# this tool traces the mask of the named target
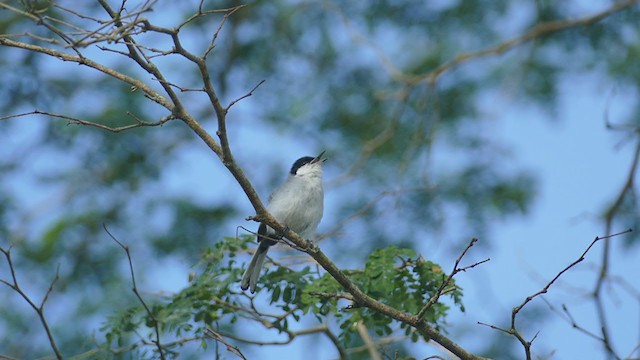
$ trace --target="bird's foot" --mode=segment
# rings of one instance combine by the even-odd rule
[[[314,252],[314,253],[319,251],[319,248],[315,242],[311,240],[306,240],[307,250],[310,252]]]

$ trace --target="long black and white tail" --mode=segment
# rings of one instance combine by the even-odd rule
[[[270,246],[267,241],[262,241],[259,245],[250,262],[243,276],[241,283],[241,289],[243,290],[250,289],[251,293],[255,293],[257,282],[268,251]]]

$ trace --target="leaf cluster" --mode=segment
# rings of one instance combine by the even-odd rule
[[[362,307],[348,300],[349,296],[331,276],[314,271],[309,265],[297,270],[283,265],[271,268],[262,276],[259,294],[266,292],[271,306],[280,310],[280,315],[270,315],[259,312],[253,297],[238,291],[237,283],[241,276],[244,267],[235,259],[238,253],[245,250],[252,237],[226,238],[205,252],[199,264],[200,272],[191,274],[188,287],[173,295],[153,299],[150,313],[146,313],[142,306],[124,309],[119,315],[111,317],[102,329],[106,335],[106,348],[113,351],[115,345],[152,344],[154,321],[159,323],[163,339],[182,339],[191,337],[202,339],[206,328],[221,329],[229,331],[240,321],[254,321],[267,328],[290,334],[291,322],[302,322],[310,316],[322,324],[336,322],[340,330],[338,336],[344,344],[350,344],[357,335],[356,325],[360,322],[381,337],[390,335],[399,328],[415,342],[421,337],[409,326],[399,323],[370,309]],[[440,290],[463,312],[462,291],[452,279],[442,291],[441,286],[447,277],[440,266],[417,255],[415,251],[392,246],[374,251],[369,257],[364,269],[344,271],[364,292],[401,312],[416,313]],[[436,302],[427,311],[424,320],[441,330],[450,306],[442,302]],[[147,341],[135,340],[140,336]]]
[[[443,272],[440,266],[417,255],[414,250],[391,246],[387,248],[375,250],[369,257],[363,270],[344,271],[357,286],[370,296],[383,303],[389,305],[402,312],[416,314],[436,294],[447,277]],[[344,307],[340,303],[341,295],[345,295],[340,285],[327,273],[306,286],[302,300],[305,306],[319,319],[332,313],[338,321],[342,330],[340,336],[348,343],[355,331],[356,323],[362,322],[379,336],[391,335],[394,331],[393,320],[370,309],[361,307],[354,303]],[[450,306],[445,303],[437,302],[426,311],[425,321],[440,329],[443,324]],[[460,310],[465,311],[462,302],[462,291],[452,279],[444,290],[446,294]],[[407,324],[401,323],[399,325],[414,342],[419,339],[419,335]]]

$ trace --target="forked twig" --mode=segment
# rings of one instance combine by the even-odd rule
[[[205,336],[225,345],[226,349],[233,354],[244,360],[248,359],[245,357],[237,346],[233,346],[226,341],[219,333],[210,328],[206,328],[205,332]]]
[[[628,233],[632,232],[632,229],[628,229],[624,231],[604,236],[597,236],[589,245],[577,259],[568,265],[554,276],[542,289],[531,295],[527,296],[521,304],[513,308],[511,316],[511,325],[508,329],[481,322],[477,323],[483,325],[515,337],[522,345],[524,347],[526,359],[531,360],[531,345],[536,338],[539,332],[535,334],[531,340],[526,340],[518,330],[516,324],[517,315],[527,304],[537,297],[548,292],[549,288],[566,272],[584,260],[587,254],[597,242]],[[607,350],[614,354],[613,350],[609,346]],[[607,344],[605,341],[605,347]]]
[[[49,343],[57,359],[61,360],[63,358],[62,354],[58,348],[44,314],[44,306],[50,295],[56,282],[59,280],[59,265],[57,268],[56,273],[39,305],[38,305],[23,291],[18,282],[14,265],[11,256],[11,247],[8,249],[0,248],[0,250],[4,255],[7,261],[11,275],[12,281],[10,282],[0,278],[0,282],[6,285],[20,295],[29,305],[34,310],[35,310],[44,329],[47,335]]]
[[[440,296],[442,295],[454,276],[460,272],[464,272],[467,270],[486,262],[491,260],[488,258],[470,265],[460,268],[458,267],[462,259],[468,251],[479,239],[473,237],[469,243],[460,255],[455,262],[453,269],[446,279],[442,282],[439,288],[436,292],[430,299],[421,309],[417,314],[418,319],[422,320],[426,314],[429,308],[438,301]]]
[[[34,110],[32,111],[23,113],[8,115],[0,117],[0,121],[10,119],[35,115],[44,115],[44,116],[66,120],[68,125],[82,125],[94,127],[115,133],[117,133],[140,127],[148,127],[161,126],[175,118],[171,115],[167,115],[156,122],[148,122],[142,120],[130,112],[126,114],[135,120],[136,124],[114,127],[77,118],[61,114],[38,110]]]
[[[227,106],[225,110],[227,111],[234,105],[240,101],[248,97],[252,96],[254,91],[260,86],[267,81],[263,79],[256,85],[246,94],[234,100]]]
[[[153,313],[140,294],[137,287],[130,251],[129,247],[125,245],[121,242],[115,238],[115,236],[111,234],[107,228],[106,224],[103,224],[103,228],[108,235],[110,236],[112,240],[116,242],[126,253],[129,265],[132,283],[132,290],[138,299],[145,309],[152,321],[155,333],[156,339],[152,341],[156,347],[159,353],[161,359],[164,360],[165,356],[163,351],[163,347],[160,340],[160,333],[159,324]]]

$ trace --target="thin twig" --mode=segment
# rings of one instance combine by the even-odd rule
[[[434,295],[430,299],[421,309],[417,314],[418,319],[422,320],[426,314],[429,308],[435,304],[443,293],[447,287],[450,283],[453,277],[460,272],[464,272],[467,270],[486,262],[490,261],[490,259],[486,259],[467,266],[460,268],[458,267],[462,259],[468,251],[478,240],[477,238],[472,238],[468,245],[465,248],[455,262],[453,269],[446,279],[442,282],[440,286]]]
[[[54,278],[51,282],[39,305],[36,305],[34,301],[23,291],[18,282],[14,265],[11,256],[11,248],[5,249],[0,247],[0,251],[4,254],[6,260],[12,277],[12,282],[0,279],[0,283],[5,284],[17,293],[29,304],[31,308],[35,310],[48,338],[49,343],[53,351],[56,358],[60,360],[64,358],[58,348],[48,324],[44,312],[44,306],[50,295],[56,282],[59,280],[59,265]]]
[[[167,122],[174,119],[172,115],[166,116],[155,122],[149,122],[141,120],[136,116],[129,112],[126,114],[136,120],[136,124],[127,125],[118,127],[113,127],[77,118],[61,114],[38,110],[34,110],[32,111],[18,114],[8,115],[0,117],[0,121],[5,120],[34,115],[43,115],[49,117],[61,119],[67,121],[69,125],[82,125],[94,127],[115,133],[118,133],[140,127],[149,127],[162,126]]]
[[[146,19],[136,18],[125,25],[122,21],[125,1],[116,12],[109,6],[106,0],[98,0],[111,18],[110,24],[114,25],[116,29],[108,34],[109,38],[103,38],[104,41],[115,39],[119,41],[123,40],[128,50],[127,56],[148,73],[162,86],[168,98],[164,97],[145,83],[130,77],[78,55],[76,56],[62,52],[5,38],[0,38],[0,45],[10,46],[44,54],[66,61],[72,61],[95,69],[141,89],[147,97],[168,109],[175,118],[181,119],[217,154],[244,191],[254,208],[259,219],[282,234],[300,249],[304,250],[310,255],[353,296],[354,302],[360,306],[365,306],[384,315],[412,326],[426,338],[432,339],[463,359],[477,358],[414,315],[401,312],[390,306],[380,302],[364,293],[322,252],[317,247],[311,247],[301,237],[279,224],[267,211],[249,180],[235,161],[227,135],[226,120],[226,112],[227,108],[223,107],[213,85],[205,57],[211,50],[207,49],[204,55],[199,57],[189,52],[183,47],[177,30],[152,26]],[[203,88],[215,112],[218,125],[217,133],[219,143],[192,117],[186,112],[171,83],[166,80],[159,69],[153,64],[143,48],[133,39],[133,35],[143,31],[153,31],[169,35],[173,41],[175,52],[197,65],[203,82]],[[616,4],[604,12],[582,19],[540,24],[523,36],[483,51],[461,55],[429,73],[415,78],[417,82],[429,81],[434,82],[444,72],[472,59],[493,54],[499,54],[534,38],[573,27],[588,25],[636,3],[638,1],[627,1]],[[209,47],[213,49],[221,25],[213,36]],[[201,1],[198,12],[203,13]],[[75,45],[71,44],[72,49],[76,52]],[[57,34],[55,29],[48,29]]]
[[[244,3],[243,5],[239,5],[235,7],[227,9],[225,14],[223,18],[218,27],[214,33],[208,47],[204,52],[201,57],[202,59],[206,59],[211,52],[215,48],[215,44],[220,32],[225,24],[228,18],[237,11],[245,7]]]
[[[125,245],[117,239],[111,234],[107,228],[106,224],[103,224],[103,228],[113,241],[117,243],[124,251],[126,253],[129,265],[131,278],[132,282],[132,290],[144,308],[151,320],[154,328],[156,339],[152,341],[156,347],[162,360],[165,360],[164,350],[160,340],[160,334],[159,323],[155,317],[153,313],[140,294],[138,290],[135,278],[135,274],[132,263],[132,260],[129,247]]]
[[[605,242],[599,269],[598,275],[593,293],[593,297],[600,326],[603,342],[604,350],[611,354],[615,354],[609,333],[608,324],[602,297],[602,290],[609,272],[610,253],[611,243]],[[616,198],[604,214],[605,232],[609,233],[612,229],[614,221],[617,215],[623,208],[624,201],[634,190],[636,174],[640,163],[640,140],[638,140],[626,179]]]
[[[627,230],[613,234],[600,237],[601,236],[597,236],[577,259],[568,265],[563,269],[550,281],[539,291],[527,297],[521,304],[517,306],[512,310],[511,324],[515,329],[515,323],[518,312],[532,300],[538,296],[546,293],[549,289],[555,282],[559,278],[566,272],[584,260],[586,255],[597,242],[603,240],[618,236],[632,232],[632,229],[627,229]]]
[[[507,329],[492,325],[480,322],[477,323],[505,333],[515,337],[520,342],[524,349],[526,359],[531,360],[531,346],[538,334],[537,332],[531,340],[526,340],[517,328],[516,323],[517,316],[519,313],[529,302],[543,294],[547,293],[551,286],[565,273],[584,260],[587,254],[597,242],[628,233],[633,230],[629,229],[624,231],[604,236],[597,236],[589,245],[577,259],[568,265],[554,276],[542,289],[531,295],[527,296],[521,304],[513,308],[511,316],[511,321],[510,328]],[[613,350],[609,346],[608,350],[613,354],[614,354]]]
[[[225,345],[228,351],[242,359],[246,360],[247,358],[245,357],[237,346],[233,346],[228,343],[219,333],[208,327],[205,331],[205,335],[219,343],[221,343]]]
[[[226,111],[227,111],[234,105],[238,102],[248,97],[252,96],[254,91],[265,82],[267,81],[263,79],[256,85],[246,94],[234,100],[226,107]]]
[[[131,85],[142,90],[146,97],[173,112],[175,105],[159,93],[143,82],[134,78],[117,71],[112,68],[104,66],[88,58],[76,56],[41,46],[20,42],[5,38],[0,37],[0,45],[17,48],[43,54],[60,59],[60,60],[74,62],[92,68]]]
[[[287,329],[283,329],[279,328],[278,330],[283,331],[288,335],[287,339],[280,341],[266,341],[246,339],[233,334],[217,333],[219,336],[228,338],[240,342],[248,344],[265,346],[268,345],[286,345],[294,341],[296,337],[320,333],[324,333],[334,344],[340,355],[340,359],[346,360],[348,356],[347,352],[341,344],[337,337],[329,329],[326,325],[320,325],[315,327],[304,329],[297,331],[291,331]],[[212,332],[213,330],[207,328],[207,332]]]

